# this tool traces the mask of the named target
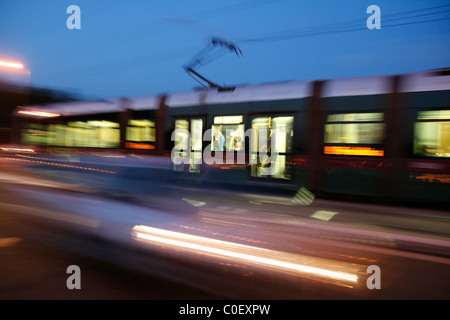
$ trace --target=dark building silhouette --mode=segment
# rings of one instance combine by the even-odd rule
[[[54,102],[77,100],[73,94],[62,91],[43,88],[24,86],[20,86],[4,82],[0,82],[0,144],[8,144],[12,142],[13,111],[19,106],[36,105],[41,105]]]

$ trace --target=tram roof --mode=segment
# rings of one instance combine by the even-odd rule
[[[222,90],[218,88],[213,88],[184,92],[167,93],[165,103],[169,107],[180,107],[237,103],[298,99],[309,97],[313,94],[313,81],[285,81],[287,82],[266,83],[255,85],[244,85]],[[72,116],[92,114],[120,112],[126,109],[137,110],[147,110],[158,109],[161,101],[161,95],[150,95],[152,96],[121,99],[114,99],[98,101],[74,101],[54,103],[45,105],[30,106],[18,108],[17,112],[24,116],[45,117],[45,114],[57,114],[63,116]],[[352,96],[386,94],[392,92],[393,86],[392,75],[379,76],[331,79],[325,81],[320,96],[327,97]],[[450,68],[404,74],[400,75],[402,79],[400,88],[400,92],[412,92],[427,91],[450,90]],[[36,111],[34,115],[30,110]]]

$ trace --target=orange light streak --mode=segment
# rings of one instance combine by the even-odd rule
[[[142,143],[126,142],[126,148],[135,149],[139,149],[154,150],[155,148],[155,146],[150,144]]]
[[[98,169],[86,167],[77,166],[64,164],[59,163],[55,163],[43,161],[37,161],[25,159],[11,158],[4,158],[5,160],[9,160],[25,162],[36,163],[41,164],[58,166],[63,167],[79,169],[91,171],[101,172],[105,173],[116,174],[116,172],[107,170]]]
[[[346,155],[367,156],[384,156],[384,150],[379,150],[369,147],[360,147],[340,146],[325,146],[324,148],[324,152],[325,154],[336,155]]]

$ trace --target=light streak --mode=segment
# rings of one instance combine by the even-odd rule
[[[25,159],[11,158],[4,158],[2,159],[9,160],[25,162],[36,163],[40,164],[57,166],[71,168],[86,170],[107,173],[116,174],[116,172],[114,171],[98,169],[87,167],[77,166],[59,163],[50,162],[42,161],[38,161]],[[18,155],[16,156],[20,156],[24,157],[23,155]]]
[[[266,256],[279,256],[284,254],[281,252],[265,249],[234,243],[198,236],[140,225],[138,225],[133,228],[134,235],[137,239],[172,246],[178,248],[189,249],[201,253],[208,253],[225,257],[238,259],[270,267],[280,268],[288,271],[292,271],[341,280],[353,282],[357,282],[358,278],[355,274],[341,272],[285,261],[269,258]]]
[[[7,238],[0,238],[0,248],[3,247],[10,247],[15,245],[23,240],[22,238],[16,237],[9,237]]]
[[[23,69],[23,65],[19,63],[8,62],[4,61],[0,61],[0,66],[14,68],[19,69]]]
[[[1,147],[0,150],[8,152],[29,152],[31,153],[36,152],[32,149],[26,148],[21,148],[5,147]]]
[[[325,146],[324,149],[324,154],[341,155],[345,155],[366,156],[384,156],[384,152],[383,150],[379,150],[369,147],[359,147],[339,146]]]
[[[34,111],[30,110],[19,110],[17,113],[29,115],[35,116],[46,117],[59,117],[60,115],[61,114],[47,112],[43,111],[35,110]]]

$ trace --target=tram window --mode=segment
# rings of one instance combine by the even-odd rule
[[[251,138],[250,145],[250,149],[251,175],[255,177],[283,179],[290,179],[290,154],[292,151],[293,127],[294,116],[289,116],[285,117],[259,117],[252,120],[252,128],[254,133]]]
[[[200,165],[202,160],[203,130],[203,119],[191,119],[191,150],[190,161],[189,172],[200,172]]]
[[[383,123],[384,117],[383,113],[345,113],[341,114],[332,114],[327,116],[327,122],[325,126],[324,143],[329,144],[324,147],[325,154],[346,155],[377,156],[383,156],[384,152],[380,146],[383,142],[384,138],[385,124]]]
[[[330,114],[327,119],[327,122],[360,122],[371,121],[383,121],[384,115],[383,117],[383,113],[346,113],[342,114]]]
[[[73,121],[66,124],[31,125],[23,131],[23,139],[24,143],[43,145],[67,147],[86,147],[109,148],[118,148],[120,140],[120,132],[118,123],[104,120],[95,120],[91,121]]]
[[[119,146],[120,138],[119,123],[102,120],[68,122],[65,127],[65,131],[63,134],[65,139],[64,146],[73,147],[87,147],[110,148],[115,148]]]
[[[129,120],[126,133],[126,147],[133,149],[155,149],[155,140],[156,142],[155,133],[155,122],[147,119],[133,119]]]
[[[22,134],[22,140],[24,144],[37,145],[53,145],[55,134],[50,130],[47,129],[49,128],[45,125],[30,123],[27,127],[23,129]]]
[[[184,171],[184,165],[181,160],[187,157],[187,153],[189,144],[189,122],[186,120],[175,120],[174,143],[174,154],[173,152],[174,160],[174,171]]]
[[[200,119],[190,119],[189,121],[185,119],[180,119],[175,121],[174,141],[175,141],[173,152],[174,171],[185,171],[185,164],[189,163],[189,172],[200,173],[202,160],[203,132],[203,119],[199,118]]]
[[[212,146],[211,151],[245,151],[245,131],[245,126],[243,123],[243,115],[236,115],[234,116],[214,116],[214,123],[212,126],[212,131],[211,136]]]
[[[450,110],[437,110],[435,111],[423,111],[418,113],[417,120],[419,120],[415,123],[414,132],[414,155],[433,157],[450,157]]]

